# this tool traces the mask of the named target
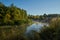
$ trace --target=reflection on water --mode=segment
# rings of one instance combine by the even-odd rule
[[[31,31],[32,30],[39,32],[39,31],[44,25],[49,26],[45,23],[35,23],[31,25],[32,26],[27,27],[27,32],[26,30],[27,33]]]

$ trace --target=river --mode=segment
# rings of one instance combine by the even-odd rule
[[[39,32],[42,27],[47,26],[49,25],[46,23],[42,23],[36,22],[34,23],[28,27],[27,28],[26,33],[28,33],[33,30]]]

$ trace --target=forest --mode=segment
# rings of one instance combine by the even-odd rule
[[[6,6],[2,3],[0,3],[0,25],[19,25],[25,23],[27,23],[28,19],[26,10],[18,8],[19,7],[14,6],[14,4],[9,5],[11,6]]]
[[[23,9],[19,8],[15,6],[14,5],[14,4],[9,5],[11,6],[6,6],[2,3],[0,3],[0,40],[60,40],[60,15],[59,14],[57,15],[58,14],[49,15],[43,14],[45,15],[35,16],[31,15],[27,15],[27,11]],[[38,32],[32,30],[29,34],[26,35],[25,32],[26,34],[26,29],[30,22],[31,23],[33,18],[33,20],[37,20],[41,21],[47,19],[49,19],[49,21],[47,20],[49,22],[49,26],[46,26],[42,27],[42,29]],[[53,17],[53,15],[54,15],[54,16]]]

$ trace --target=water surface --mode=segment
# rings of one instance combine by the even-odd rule
[[[33,24],[26,28],[28,29],[26,31],[27,33],[33,30],[39,32],[41,28],[45,26],[45,25],[48,26],[48,24],[46,23],[35,23]]]

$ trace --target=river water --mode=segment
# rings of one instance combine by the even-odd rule
[[[26,33],[28,33],[33,30],[39,32],[42,27],[47,26],[49,25],[46,23],[35,23],[33,24],[28,27],[27,28]]]

